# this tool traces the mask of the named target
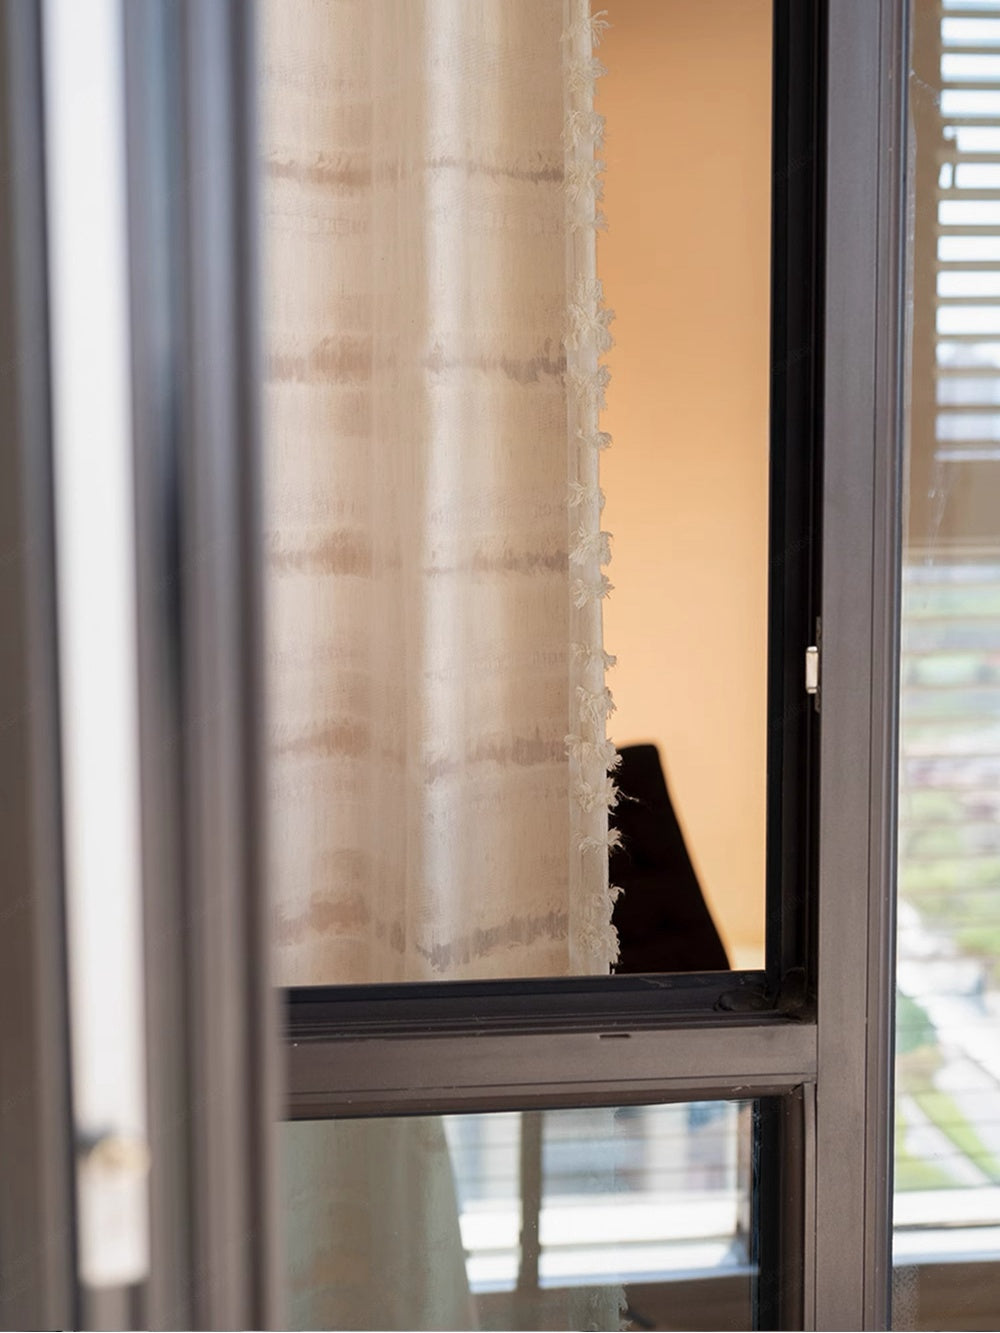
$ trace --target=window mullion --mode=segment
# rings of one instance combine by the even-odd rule
[[[818,1065],[816,1123],[815,1327],[822,1328],[883,1328],[889,1316],[893,973],[893,898],[898,665],[901,440],[900,419],[904,141],[905,1],[831,0],[829,12],[826,317],[823,546],[823,687],[821,725],[818,962]]]

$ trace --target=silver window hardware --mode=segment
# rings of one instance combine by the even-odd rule
[[[806,648],[805,657],[805,688],[807,693],[816,697],[817,707],[818,703],[820,671],[820,651],[818,645],[812,645]]]

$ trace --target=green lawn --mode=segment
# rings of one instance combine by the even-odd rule
[[[952,1188],[957,1186],[955,1179],[942,1167],[936,1163],[911,1156],[904,1148],[904,1126],[901,1114],[897,1109],[896,1120],[894,1188],[901,1191]]]

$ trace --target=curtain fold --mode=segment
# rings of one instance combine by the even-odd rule
[[[287,1227],[287,1326],[294,1329],[476,1329],[478,1314],[466,1278],[454,1180],[442,1123],[438,1117],[294,1123],[285,1127],[285,1188]]]
[[[272,878],[279,981],[286,986],[607,972],[617,953],[607,872],[613,761],[601,620],[610,537],[600,529],[599,452],[608,442],[597,426],[607,375],[599,360],[611,341],[595,265],[601,123],[592,106],[601,23],[584,0],[264,0],[262,7],[269,665]],[[286,1165],[291,1313],[294,1327],[472,1328],[475,1312],[465,1277],[455,1191],[441,1121],[290,1127]],[[572,1317],[590,1327],[618,1328],[619,1292],[580,1292]]]
[[[272,0],[264,6],[264,141],[269,479],[268,530],[274,872],[280,979],[287,985],[606,972],[616,953],[607,880],[608,710],[601,622],[609,537],[601,533],[597,454],[606,441],[596,426],[605,375],[597,361],[610,340],[593,261],[600,124],[593,110],[593,20],[580,0]]]

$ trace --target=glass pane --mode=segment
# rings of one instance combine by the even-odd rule
[[[407,1329],[749,1329],[752,1325],[750,1223],[752,1103],[705,1102],[677,1105],[389,1119],[296,1122],[286,1125],[287,1313],[292,1328]]]
[[[1000,1284],[1000,594],[1000,356],[996,318],[1000,223],[993,198],[1000,145],[994,93],[976,86],[994,78],[1000,0],[980,0],[977,18],[944,17],[938,0],[917,0],[913,7],[911,118],[915,157],[915,230],[911,256],[912,360],[909,411],[909,522],[904,556],[900,802],[894,1325],[898,1328],[990,1329],[996,1325]]]
[[[772,1],[618,0],[607,7],[613,24],[600,51],[610,73],[600,83],[599,104],[609,123],[604,207],[609,227],[598,237],[598,266],[616,317],[606,427],[615,442],[602,461],[606,526],[615,534],[612,594],[604,610],[608,644],[619,660],[611,675],[617,708],[610,730],[618,743],[656,742],[693,865],[733,967],[763,967],[764,937],[769,388]]]
[[[290,986],[762,966],[764,913],[772,0],[609,0],[592,14],[588,0],[262,0],[260,54],[264,226],[270,770],[279,980]]]

